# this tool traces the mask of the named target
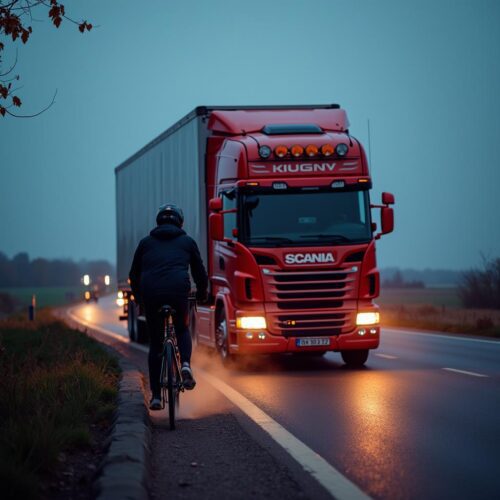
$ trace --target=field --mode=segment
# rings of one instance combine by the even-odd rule
[[[33,293],[36,297],[36,302],[37,308],[60,306],[74,302],[82,299],[84,290],[82,286],[75,286],[71,287],[28,287],[6,288],[0,288],[0,293],[7,293],[16,299],[20,308],[24,308],[31,304],[31,300]]]
[[[382,288],[380,297],[377,299],[377,303],[382,306],[409,305],[431,305],[437,308],[461,308],[461,303],[456,288],[452,287],[444,288],[430,288],[414,289]]]
[[[382,314],[382,325],[417,328],[427,330],[433,330],[457,333],[477,334],[487,336],[500,337],[500,311],[488,309],[466,309],[462,307],[456,288],[427,288],[421,289],[387,288],[382,290],[379,298],[376,302],[380,305]]]

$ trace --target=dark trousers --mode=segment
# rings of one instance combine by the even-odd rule
[[[192,344],[191,337],[188,326],[189,320],[188,297],[173,295],[165,295],[149,299],[144,301],[146,320],[148,328],[150,340],[149,354],[148,359],[150,383],[151,390],[154,398],[160,398],[161,390],[160,384],[161,362],[161,358],[164,334],[164,318],[159,312],[160,307],[164,305],[169,305],[176,311],[173,320],[176,336],[181,358],[181,362],[190,362],[192,350]]]

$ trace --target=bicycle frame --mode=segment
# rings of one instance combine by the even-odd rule
[[[179,393],[184,391],[183,380],[181,370],[180,357],[174,330],[172,313],[169,309],[164,319],[164,336],[163,347],[161,356],[162,360],[160,376],[160,384],[162,391],[162,409],[165,408],[165,403],[168,402],[169,412],[170,428],[175,430],[175,414],[179,404]]]

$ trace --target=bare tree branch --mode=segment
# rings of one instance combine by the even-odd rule
[[[9,108],[4,108],[6,113],[7,114],[13,117],[18,118],[32,118],[36,117],[40,115],[49,109],[55,103],[55,99],[57,94],[57,88],[52,99],[51,103],[48,105],[43,109],[37,113],[32,115],[19,115],[12,113],[7,109]]]

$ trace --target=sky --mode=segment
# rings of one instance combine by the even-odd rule
[[[395,193],[395,232],[378,240],[378,266],[463,269],[480,265],[483,257],[500,257],[500,28],[500,2],[496,0],[420,0],[416,2],[389,0],[238,0],[66,1],[66,13],[78,20],[88,19],[96,28],[83,35],[66,21],[58,31],[45,19],[46,11],[34,11],[33,34],[25,47],[5,40],[4,70],[18,49],[19,96],[23,102],[22,113],[35,113],[49,103],[57,89],[56,104],[35,119],[0,119],[0,251],[10,256],[24,250],[32,257],[116,260],[114,167],[198,105],[314,104],[338,102],[348,112],[351,133],[368,148],[368,120],[370,124],[370,152],[373,180],[372,202],[378,202],[382,191]]]

